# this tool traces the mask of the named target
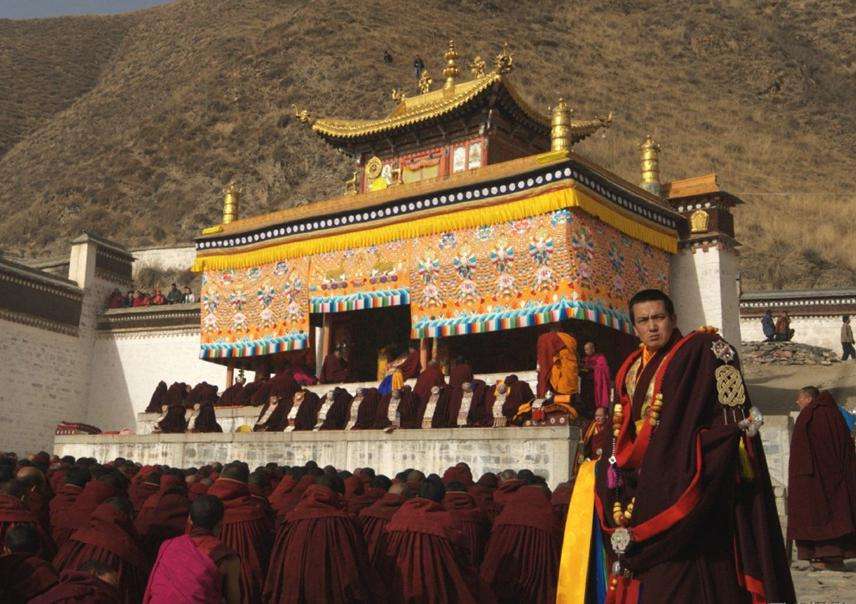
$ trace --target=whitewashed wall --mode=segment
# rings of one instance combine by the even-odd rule
[[[135,260],[133,267],[133,272],[134,278],[138,274],[139,270],[145,267],[152,267],[169,270],[170,269],[185,270],[190,269],[195,258],[195,249],[193,245],[188,246],[153,248],[130,251]]]
[[[793,341],[800,343],[827,348],[841,354],[840,333],[842,322],[840,314],[830,317],[819,317],[791,316],[791,328],[795,330]],[[744,341],[761,341],[765,339],[761,325],[760,317],[758,318],[740,318],[741,330]]]

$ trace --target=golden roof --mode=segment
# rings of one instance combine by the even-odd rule
[[[322,118],[315,120],[312,124],[313,131],[326,138],[341,139],[351,139],[379,135],[443,117],[491,94],[496,89],[504,89],[524,114],[548,134],[550,130],[550,116],[536,109],[526,102],[506,75],[497,70],[467,82],[455,82],[449,87],[445,87],[409,98],[401,98],[393,111],[384,118],[374,119],[344,119]],[[570,133],[573,141],[578,142],[602,128],[610,126],[612,119],[611,115],[585,120],[572,120]]]

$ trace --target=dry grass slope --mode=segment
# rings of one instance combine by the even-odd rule
[[[86,228],[139,245],[189,240],[199,228],[219,221],[222,186],[234,175],[246,186],[243,214],[256,214],[338,193],[348,172],[348,160],[322,144],[290,116],[293,102],[319,114],[349,117],[378,115],[390,108],[389,90],[404,85],[414,90],[410,63],[418,53],[438,80],[444,41],[453,37],[465,58],[494,55],[502,41],[510,41],[515,57],[515,76],[531,100],[545,107],[559,96],[571,99],[578,115],[616,111],[616,123],[605,135],[582,143],[578,150],[635,181],[638,174],[637,143],[649,131],[663,144],[662,166],[667,180],[717,170],[725,187],[747,200],[738,215],[745,283],[749,287],[837,286],[856,282],[854,171],[856,72],[856,9],[846,0],[776,2],[627,0],[593,3],[546,0],[536,3],[435,0],[416,2],[321,0],[180,0],[172,4],[127,16],[92,19],[67,18],[32,22],[0,22],[2,58],[25,55],[27,61],[0,62],[0,81],[22,77],[27,88],[0,87],[0,109],[12,105],[0,130],[0,213],[0,248],[38,256],[65,252],[68,239]],[[387,66],[381,59],[384,48],[392,51],[396,62]]]

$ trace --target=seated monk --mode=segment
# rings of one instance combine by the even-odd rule
[[[476,501],[479,507],[485,514],[491,523],[492,523],[498,513],[493,498],[493,494],[499,483],[498,477],[494,473],[488,472],[480,477],[473,486],[468,489],[468,493],[470,493]]]
[[[233,462],[224,467],[221,475],[209,489],[207,494],[218,497],[223,503],[225,510],[220,532],[220,540],[224,545],[237,553],[241,561],[241,591],[245,602],[260,602],[264,579],[264,575],[269,559],[273,527],[270,524],[264,508],[251,494],[248,487],[249,471],[247,465],[241,462]]]
[[[564,530],[564,527],[570,502],[570,498],[573,490],[573,482],[567,481],[559,484],[553,492],[551,496],[551,505],[553,509],[556,520],[559,526]]]
[[[24,501],[27,508],[31,510],[45,531],[50,533],[49,502],[53,497],[50,487],[42,471],[37,466],[24,466],[18,470],[16,477],[23,485],[25,490]]]
[[[132,521],[134,509],[126,498],[114,497],[99,505],[91,515],[85,527],[75,531],[66,543],[62,546],[54,559],[55,568],[60,571],[71,570],[78,570],[87,562],[94,559],[106,563],[117,575],[118,580],[119,600],[128,604],[140,602],[144,593],[148,573],[150,565],[144,552],[140,546]]]
[[[222,428],[216,420],[216,414],[214,405],[210,402],[194,405],[194,413],[188,424],[188,431],[196,433],[223,433]]]
[[[377,406],[374,428],[378,429],[391,430],[400,427],[403,419],[403,413],[412,402],[413,393],[409,386],[405,386],[400,390],[394,390],[381,398]]]
[[[149,496],[156,492],[159,488],[161,469],[156,466],[145,466],[134,476],[128,489],[129,499],[137,514]]]
[[[241,370],[235,382],[224,390],[216,404],[221,406],[232,405],[245,404],[243,391],[246,383],[246,379],[243,374],[243,370]]]
[[[320,383],[325,384],[329,384],[344,383],[348,381],[349,371],[348,362],[346,358],[346,348],[344,343],[340,343],[334,350],[325,357],[319,378]]]
[[[357,520],[357,524],[361,529],[367,547],[369,560],[373,567],[378,570],[377,562],[381,554],[386,551],[387,537],[385,529],[392,517],[400,508],[410,495],[407,485],[401,481],[391,485],[387,493],[370,505],[360,510]]]
[[[245,388],[244,394],[247,398],[247,404],[253,406],[263,406],[268,400],[270,395],[270,391],[272,387],[272,381],[269,379],[261,379],[248,384]]]
[[[39,596],[30,600],[30,604],[113,604],[122,600],[118,588],[118,576],[108,563],[93,559],[81,564],[77,570],[64,570],[59,576],[59,582],[53,587]]]
[[[445,377],[442,372],[440,365],[436,360],[430,360],[425,369],[419,375],[413,388],[414,395],[423,403],[427,401],[433,387],[446,387]]]
[[[455,360],[450,372],[449,379],[449,384],[452,388],[459,387],[468,382],[473,382],[474,376],[472,368],[463,357],[458,356]]]
[[[534,398],[531,388],[527,382],[521,380],[513,373],[491,388],[487,388],[478,408],[474,412],[475,425],[482,427],[501,426],[505,425],[511,420],[518,416],[522,406],[530,403]]]
[[[480,573],[481,580],[491,587],[499,602],[530,602],[551,603],[555,601],[561,536],[545,485],[518,479],[509,479],[502,482],[495,498],[502,508],[494,523]]]
[[[290,402],[283,402],[278,395],[271,395],[268,401],[262,408],[253,429],[255,431],[283,431],[287,424],[287,413],[290,408]]]
[[[375,426],[375,422],[377,414],[377,408],[380,402],[380,394],[376,388],[363,388],[358,390],[357,395],[351,402],[348,407],[348,421],[346,425],[346,429],[373,429]]]
[[[38,555],[49,560],[55,552],[55,546],[53,540],[43,527],[34,513],[26,507],[24,500],[26,489],[24,483],[11,477],[11,468],[4,466],[0,475],[0,541],[4,540],[7,531],[14,525],[32,525],[39,535],[41,547]]]
[[[119,471],[111,470],[103,473],[87,483],[71,508],[65,514],[61,514],[53,528],[57,539],[56,547],[61,547],[73,532],[86,526],[90,516],[102,503],[111,498],[121,495],[127,483],[127,479]]]
[[[26,602],[53,587],[58,582],[58,575],[50,563],[39,556],[41,545],[40,535],[35,526],[28,524],[19,524],[7,529],[0,557],[0,602]]]
[[[149,403],[145,410],[146,413],[159,413],[162,407],[165,403],[168,389],[166,384],[164,381],[160,381],[152,395]]]
[[[467,556],[467,564],[475,570],[480,566],[491,529],[491,523],[487,516],[481,509],[473,496],[468,493],[465,485],[458,481],[451,481],[446,484],[446,491],[442,503],[444,509],[449,512],[456,521],[463,535],[463,543]]]
[[[424,480],[420,486],[419,495],[405,502],[388,523],[386,529],[387,547],[379,564],[382,579],[389,587],[391,602],[425,602],[440,603],[451,602],[472,603],[476,601],[475,569],[468,565],[463,536],[452,515],[440,505],[446,492],[440,480]]]
[[[319,396],[310,390],[301,390],[295,396],[293,400],[294,401],[288,415],[289,424],[293,426],[293,430],[305,431],[306,430],[312,430],[315,426],[317,418],[321,405],[321,400]],[[294,406],[298,404],[298,395],[303,395],[296,410]]]
[[[296,507],[305,491],[314,484],[316,479],[323,473],[316,467],[293,467],[291,471],[293,482],[290,488],[274,491],[269,500],[276,514],[277,524],[280,525],[285,519],[288,513]]]
[[[186,432],[187,424],[186,414],[187,410],[184,406],[173,405],[168,407],[162,408],[163,414],[162,418],[157,422],[153,430],[156,433],[182,433]]]
[[[576,340],[568,334],[561,332],[556,327],[538,337],[537,344],[537,371],[538,375],[537,390],[537,398],[546,398],[549,391],[556,397],[561,397],[560,402],[570,405],[572,397],[579,392],[579,366]]]
[[[141,540],[141,545],[151,559],[155,557],[160,546],[165,540],[178,536],[184,532],[186,520],[190,505],[183,475],[179,469],[168,469],[160,476],[159,489],[146,500],[139,512],[135,521],[135,528]]]
[[[380,395],[383,396],[390,393],[394,390],[401,390],[408,379],[414,378],[418,375],[421,366],[420,357],[420,351],[416,345],[411,344],[407,353],[402,354],[389,364],[385,375],[378,388]]]
[[[480,410],[484,414],[481,404],[485,394],[486,386],[483,380],[475,380],[469,382],[465,382],[459,386],[450,386],[446,414],[447,427],[453,427],[474,426],[478,424]]]
[[[264,592],[264,600],[271,603],[314,602],[386,602],[383,587],[369,563],[362,535],[351,517],[342,509],[340,499],[345,486],[337,475],[323,475],[306,490],[297,506],[287,516],[285,522],[278,531]]]
[[[237,604],[241,603],[241,564],[238,555],[222,543],[218,536],[224,514],[223,504],[217,497],[204,495],[197,499],[190,507],[190,531],[188,535],[181,535],[167,541],[161,546],[150,575],[143,602],[211,602]]]
[[[81,466],[74,466],[65,473],[65,483],[57,491],[49,505],[49,511],[52,536],[55,542],[58,542],[57,532],[56,528],[60,518],[66,514],[74,505],[77,498],[82,492],[84,487],[91,477],[89,470]]]
[[[315,428],[321,430],[344,429],[348,423],[350,406],[353,398],[345,389],[337,387],[335,389],[327,393],[319,411]]]

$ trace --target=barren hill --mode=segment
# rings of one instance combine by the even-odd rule
[[[129,15],[0,23],[0,180],[0,247],[37,257],[66,252],[67,241],[86,227],[123,242],[140,245],[190,240],[199,228],[219,221],[222,185],[235,176],[246,188],[242,214],[255,214],[336,194],[349,174],[349,164],[292,117],[291,104],[310,108],[315,114],[346,117],[373,117],[391,109],[390,89],[404,86],[415,92],[411,61],[419,54],[438,80],[445,39],[454,38],[463,59],[492,55],[508,40],[514,55],[516,79],[530,100],[544,107],[564,95],[580,116],[615,111],[614,127],[576,149],[634,181],[639,179],[638,142],[651,131],[663,147],[661,163],[666,180],[717,171],[724,186],[748,201],[738,212],[738,236],[743,243],[744,284],[750,287],[836,286],[856,283],[856,210],[854,150],[856,146],[856,10],[849,0],[711,3],[688,0],[614,0],[610,2],[389,1],[179,0],[175,3]],[[391,65],[381,60],[385,48],[395,57]]]

